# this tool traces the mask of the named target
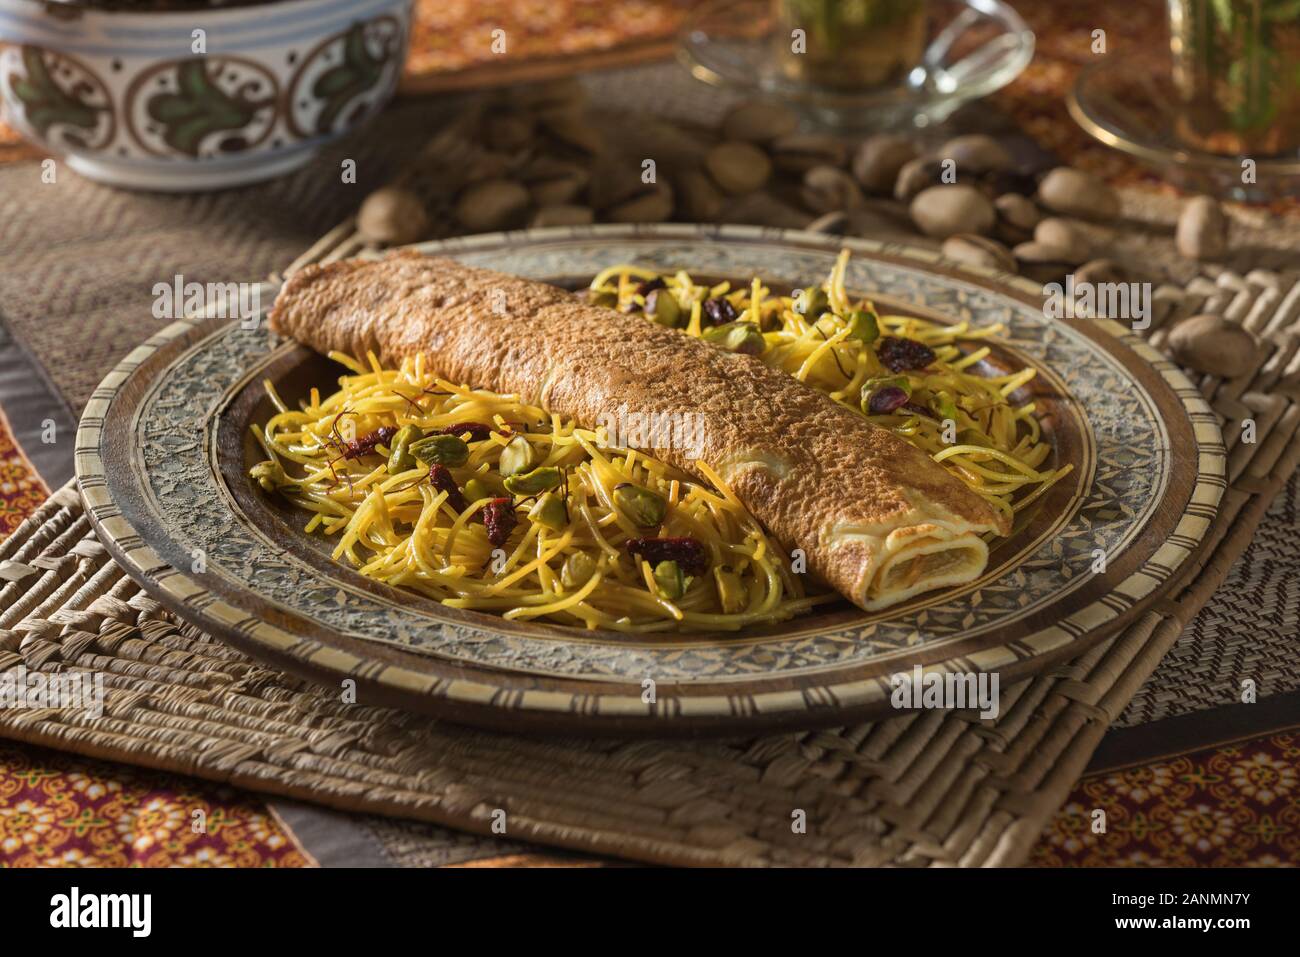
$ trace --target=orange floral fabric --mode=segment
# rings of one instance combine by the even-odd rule
[[[20,524],[24,518],[38,507],[49,495],[48,489],[14,439],[4,412],[0,408],[0,539],[4,538]]]
[[[406,68],[407,77],[453,72],[504,60],[513,62],[564,57],[609,50],[625,45],[670,38],[681,25],[692,6],[691,0],[417,0],[413,14],[412,35]],[[503,30],[504,50],[493,48],[495,30]]]
[[[1292,731],[1083,779],[1046,831],[1032,854],[1031,864],[1042,866],[1300,866],[1300,731]],[[1093,819],[1098,808],[1105,813],[1103,832],[1094,833]]]
[[[258,866],[301,867],[310,863],[266,810],[261,801],[230,789],[181,777],[66,755],[0,740],[0,867],[47,866],[83,867],[88,866]],[[48,495],[48,490],[12,437],[5,414],[0,409],[0,539],[11,533]],[[202,829],[195,831],[195,820],[202,820]]]
[[[19,867],[303,867],[309,862],[258,800],[223,788],[176,776],[105,763],[0,741],[0,866]]]

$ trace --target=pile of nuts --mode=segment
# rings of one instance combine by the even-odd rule
[[[1077,281],[1112,282],[1133,278],[1132,268],[1098,256],[1096,232],[1119,219],[1121,203],[1114,189],[1089,173],[1069,167],[1027,172],[998,139],[982,134],[961,135],[929,148],[904,134],[876,134],[854,144],[838,136],[800,132],[797,116],[776,102],[750,101],[734,106],[714,129],[651,117],[608,115],[589,109],[580,83],[564,80],[500,93],[487,101],[468,136],[467,156],[447,160],[432,182],[454,193],[454,233],[474,233],[529,227],[669,221],[742,223],[859,236],[916,232],[950,259],[1048,282],[1073,272]],[[358,230],[371,242],[393,246],[428,237],[432,220],[422,198],[413,190],[398,186],[381,189],[367,198],[358,216]],[[1188,202],[1177,228],[1176,249],[1191,259],[1214,259],[1225,249],[1227,223],[1216,201],[1202,196]]]

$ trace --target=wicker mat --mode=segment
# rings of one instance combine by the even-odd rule
[[[466,831],[503,837],[640,860],[684,864],[1018,864],[1079,776],[1108,726],[1119,717],[1180,635],[1204,654],[1206,641],[1228,649],[1255,640],[1255,630],[1229,627],[1245,600],[1281,630],[1279,642],[1254,643],[1275,661],[1219,654],[1220,668],[1199,668],[1181,697],[1221,705],[1244,677],[1257,678],[1261,697],[1293,685],[1296,671],[1285,622],[1294,619],[1293,602],[1284,589],[1227,592],[1197,615],[1226,577],[1299,458],[1296,372],[1300,365],[1300,289],[1295,274],[1221,269],[1164,289],[1151,334],[1158,345],[1173,321],[1198,312],[1214,312],[1245,325],[1270,344],[1253,373],[1233,380],[1203,379],[1200,386],[1224,420],[1230,477],[1212,547],[1159,607],[1126,631],[1052,672],[1004,690],[1002,715],[990,723],[970,713],[923,712],[836,730],[723,742],[671,743],[531,739],[459,728],[396,711],[345,705],[320,690],[260,666],[165,612],[115,566],[92,533],[73,485],[64,486],[0,548],[0,673],[22,665],[30,672],[89,671],[103,676],[107,700],[101,718],[77,709],[0,709],[0,735],[90,756],[161,768],[342,809],[430,822]],[[412,826],[375,824],[376,839],[403,860],[464,860],[503,849]],[[1175,700],[1185,669],[1148,702],[1153,717]],[[1242,443],[1240,421],[1255,419],[1257,442]],[[808,826],[802,834],[790,826],[801,810]]]
[[[1241,556],[1271,501],[1298,464],[1300,291],[1295,272],[1263,272],[1281,262],[1256,256],[1265,247],[1294,254],[1297,233],[1275,222],[1239,223],[1259,235],[1250,262],[1230,262],[1161,287],[1153,341],[1181,317],[1211,311],[1243,324],[1270,344],[1257,370],[1233,380],[1204,379],[1200,385],[1224,421],[1231,475],[1212,547],[1158,608],[1118,636],[1054,671],[1004,690],[1002,715],[990,723],[968,713],[923,712],[844,729],[725,742],[673,743],[532,739],[457,728],[401,712],[344,705],[324,692],[263,667],[170,616],[113,565],[90,529],[73,486],[63,487],[0,548],[0,673],[21,665],[33,672],[84,670],[103,675],[107,701],[101,718],[75,709],[0,709],[0,735],[77,753],[166,769],[331,807],[435,823],[487,835],[504,819],[506,841],[529,841],[639,860],[688,864],[1018,864],[1082,772],[1109,723],[1133,723],[1229,701],[1243,676],[1257,679],[1261,698],[1297,685],[1294,641],[1295,601],[1273,572],[1244,578],[1206,604]],[[204,278],[250,278],[286,261],[284,251],[315,224],[247,220],[276,197],[257,188],[210,198],[150,200],[157,208],[111,232],[129,204],[72,178],[59,186],[64,200],[83,200],[117,243],[138,241],[141,255],[118,258],[68,247],[77,210],[61,200],[14,238],[12,270],[0,278],[12,331],[50,370],[59,389],[75,408],[94,385],[90,377],[148,333],[137,325],[144,279],[120,286],[119,302],[93,301],[69,310],[61,271],[72,258],[157,279],[143,237],[157,246],[178,215],[236,233],[192,252],[221,274]],[[465,860],[487,845],[504,854],[518,848],[397,823],[373,825],[379,841],[406,861]],[[356,247],[346,225],[309,258],[342,255]],[[1164,654],[1176,646],[1186,665],[1143,686]],[[1244,418],[1256,420],[1257,442],[1240,442]],[[617,78],[643,86],[641,71],[623,71]],[[1137,214],[1161,222],[1168,209],[1142,210]],[[798,810],[806,814],[806,833],[791,828]],[[322,158],[318,173],[339,162],[334,155]],[[249,246],[253,232],[276,238]],[[331,189],[329,201],[356,205]],[[1148,246],[1124,255],[1157,255]],[[83,333],[84,311],[97,321]]]

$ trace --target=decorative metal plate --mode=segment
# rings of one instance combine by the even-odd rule
[[[181,615],[271,663],[330,683],[355,678],[362,703],[395,704],[501,728],[663,734],[837,724],[889,710],[890,676],[918,665],[943,671],[999,671],[1003,684],[1027,675],[1123,626],[1150,604],[1200,546],[1223,489],[1223,446],[1214,415],[1181,372],[1132,333],[1112,321],[1046,319],[1038,287],[1014,277],[958,267],[922,249],[753,228],[673,226],[591,227],[481,236],[426,245],[425,250],[508,272],[573,285],[620,261],[746,280],[753,275],[795,287],[826,274],[842,244],[853,249],[847,285],[897,310],[952,321],[1005,324],[1009,331],[988,361],[992,371],[1034,365],[1040,374],[1024,393],[1038,404],[1058,462],[1076,466],[992,549],[988,571],[979,581],[870,615],[848,605],[747,633],[634,636],[523,622],[455,609],[363,578],[328,558],[326,541],[301,533],[304,515],[271,505],[245,479],[246,466],[260,457],[247,431],[271,412],[260,383],[269,377],[289,403],[338,376],[330,362],[259,328],[212,320],[177,322],[134,350],[94,393],[78,433],[77,470],[87,508],[101,536],[132,576]]]

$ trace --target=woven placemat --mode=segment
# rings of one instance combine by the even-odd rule
[[[1257,369],[1236,380],[1205,379],[1200,384],[1224,420],[1232,482],[1222,503],[1212,547],[1173,589],[1168,600],[1124,633],[1048,674],[1004,690],[1002,715],[992,723],[968,713],[925,712],[845,729],[726,742],[672,744],[534,740],[462,729],[388,710],[344,705],[328,694],[256,664],[163,612],[112,564],[92,534],[74,491],[65,487],[0,549],[0,671],[20,666],[47,673],[82,669],[103,674],[108,698],[102,718],[72,709],[0,709],[0,735],[91,755],[187,773],[330,806],[438,823],[487,835],[504,810],[507,840],[527,840],[637,859],[675,863],[788,863],[1009,864],[1019,862],[1083,769],[1109,723],[1119,715],[1242,553],[1269,501],[1296,465],[1299,292],[1294,272],[1267,273],[1233,262],[1162,286],[1154,328],[1158,338],[1180,317],[1211,311],[1247,325],[1270,344]],[[350,222],[342,224],[297,263],[347,255],[362,247]],[[423,859],[419,828],[395,828],[411,842],[403,856]],[[1257,443],[1239,442],[1241,419],[1256,420]],[[53,333],[32,321],[17,323],[32,339]],[[59,383],[76,398],[84,383],[66,379]],[[798,811],[807,816],[805,834],[790,826]],[[640,70],[617,75],[636,83]]]
[[[0,548],[0,671],[18,667],[48,673],[82,669],[104,675],[106,698],[102,717],[77,709],[0,709],[0,734],[75,752],[167,769],[336,807],[424,820],[489,835],[504,821],[506,837],[649,861],[683,864],[1010,864],[1019,862],[1083,768],[1104,732],[1225,577],[1299,457],[1300,411],[1288,379],[1296,364],[1295,283],[1243,317],[1231,310],[1236,285],[1282,286],[1277,274],[1257,273],[1250,282],[1225,270],[1214,283],[1215,296],[1190,290],[1157,318],[1155,340],[1179,313],[1216,309],[1247,323],[1273,348],[1252,375],[1234,381],[1202,380],[1203,391],[1224,417],[1231,479],[1209,551],[1178,582],[1164,602],[1129,629],[1066,665],[1004,691],[1003,711],[993,722],[968,712],[921,712],[843,729],[724,742],[672,743],[532,739],[461,728],[391,710],[344,704],[336,696],[260,666],[165,612],[114,565],[92,532],[73,485],[64,486]],[[1239,442],[1236,422],[1247,415],[1257,422],[1257,442]]]

